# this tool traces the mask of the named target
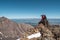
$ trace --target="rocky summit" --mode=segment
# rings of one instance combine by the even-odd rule
[[[25,23],[20,24],[13,21],[5,17],[0,17],[0,40],[60,40],[60,26],[59,25],[49,25],[48,27],[46,27],[42,23],[37,25],[37,26],[34,27],[28,24],[25,24]],[[38,37],[36,36],[36,39],[34,35],[40,34],[38,35]],[[31,37],[32,34],[34,37]],[[36,33],[38,33],[36,34]],[[40,37],[39,36],[40,35]],[[30,37],[30,38],[29,37]],[[29,38],[29,39],[28,39]]]

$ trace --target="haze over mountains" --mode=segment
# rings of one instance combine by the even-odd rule
[[[36,19],[32,18],[34,19],[10,19],[16,22],[17,23],[25,23],[30,24],[34,26],[37,25],[40,20],[41,19]],[[52,24],[56,25],[60,25],[60,19],[48,19],[49,23],[52,25]]]

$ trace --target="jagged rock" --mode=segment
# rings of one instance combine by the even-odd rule
[[[43,34],[43,36],[49,36],[53,37],[54,36],[50,30],[42,24],[39,24],[38,29],[39,27],[39,29]]]
[[[49,28],[54,35],[54,37],[56,40],[60,38],[60,26],[58,25],[51,25]]]
[[[57,38],[57,40],[60,40],[60,38]]]
[[[28,24],[19,24],[6,18],[4,17],[0,17],[0,31],[4,37],[10,37],[14,38],[15,37],[19,37],[23,36],[26,31],[27,33],[29,29],[34,27]]]
[[[46,27],[42,24],[39,24],[37,27],[41,33],[42,37],[42,40],[56,40],[52,37],[54,37],[53,33]]]

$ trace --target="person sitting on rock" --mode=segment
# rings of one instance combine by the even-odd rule
[[[41,23],[47,27],[48,27],[48,21],[46,15],[41,15],[42,17],[41,21],[38,23],[41,24]]]

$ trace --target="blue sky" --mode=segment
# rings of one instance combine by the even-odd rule
[[[44,14],[48,17],[46,18],[60,18],[60,0],[0,0],[0,17],[3,16],[7,17],[8,18],[13,19],[18,18],[16,19],[23,18],[40,18],[40,15]]]

